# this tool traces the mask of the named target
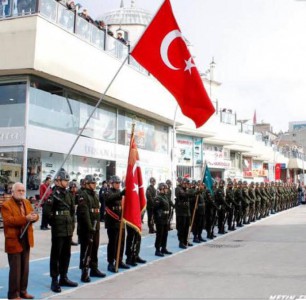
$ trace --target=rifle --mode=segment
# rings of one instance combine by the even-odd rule
[[[225,232],[225,225],[227,221],[229,214],[229,209],[231,209],[231,206],[229,206],[225,211],[225,215],[224,219],[222,223],[222,227]]]
[[[26,225],[20,235],[19,237],[21,241],[22,237],[23,238],[29,227],[32,222],[33,221],[28,221]],[[35,208],[35,212],[37,213],[36,210]]]
[[[232,208],[232,213],[231,211],[232,215],[232,219],[231,228],[234,229],[235,227],[236,216],[235,213],[236,215],[236,210],[235,205],[232,205],[231,210]]]
[[[32,222],[30,221],[29,220],[21,233],[19,237],[20,239],[21,240],[24,236],[27,231],[29,226]]]
[[[214,227],[216,226],[218,218],[218,212],[219,208],[217,207],[218,206],[214,207],[214,213],[212,223],[211,232],[210,234],[213,239],[214,233],[213,235],[214,231]]]
[[[93,240],[94,233],[95,232],[91,233],[87,247],[85,251],[84,257],[83,260],[83,269],[89,270],[89,265],[91,260],[91,256]],[[95,220],[93,224],[93,230],[96,231],[97,220]]]
[[[172,230],[171,226],[171,222],[173,218],[174,210],[175,209],[170,206],[170,211],[168,219],[168,223],[167,221],[168,225],[168,231]]]

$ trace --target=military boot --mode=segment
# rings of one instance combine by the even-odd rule
[[[107,275],[96,268],[93,269],[93,267],[90,272],[90,277],[98,277],[103,278]]]
[[[79,286],[77,285],[79,284],[68,279],[67,275],[63,275],[65,276],[61,276],[59,283],[60,286],[75,287]]]
[[[87,283],[91,281],[91,280],[88,273],[88,269],[84,268],[85,269],[82,269],[81,281]]]
[[[56,293],[60,293],[61,292],[61,288],[58,281],[57,277],[53,277],[52,279],[51,286],[51,290]]]
[[[127,257],[126,262],[127,265],[133,266],[137,266],[137,264],[135,258],[129,257]]]

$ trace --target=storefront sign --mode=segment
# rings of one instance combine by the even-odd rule
[[[207,161],[207,163],[210,168],[214,168],[227,169],[231,168],[231,162],[229,161]]]
[[[0,146],[10,146],[23,145],[24,143],[24,128],[1,128],[0,131]]]

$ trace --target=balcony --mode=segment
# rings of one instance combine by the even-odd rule
[[[77,36],[83,40],[121,61],[123,61],[128,55],[130,49],[129,45],[125,45],[109,34],[107,34],[107,28],[100,28],[96,22],[92,23],[89,22],[79,15],[76,10],[71,10],[60,2],[53,0],[27,0],[22,1],[18,0],[4,0],[0,6],[0,22],[6,20],[11,19],[28,17],[34,15],[38,15],[67,31]],[[130,56],[128,59],[128,64],[132,67],[145,74],[149,74]]]

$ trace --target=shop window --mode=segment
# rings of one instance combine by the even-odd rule
[[[17,127],[24,126],[25,122],[25,110],[26,88],[26,82],[16,82],[12,83],[0,84],[0,127]]]
[[[82,133],[83,136],[112,142],[116,142],[116,109],[105,105],[104,103],[92,113],[94,109],[97,99],[93,99],[81,94],[49,82],[39,78],[34,77],[31,79],[29,119],[30,124],[70,133],[78,134],[91,115],[91,118]]]
[[[23,147],[0,147],[0,192],[2,191],[8,194],[8,190],[12,185],[13,183],[18,182],[22,182],[22,178],[23,156]]]
[[[193,178],[193,168],[190,166],[177,166],[177,175],[178,177],[189,178]]]
[[[135,124],[135,140],[138,148],[161,153],[168,153],[168,127],[144,118],[137,117]],[[135,118],[135,116],[126,112],[120,111],[118,115],[118,143],[124,145],[129,145],[131,132],[132,124]]]

